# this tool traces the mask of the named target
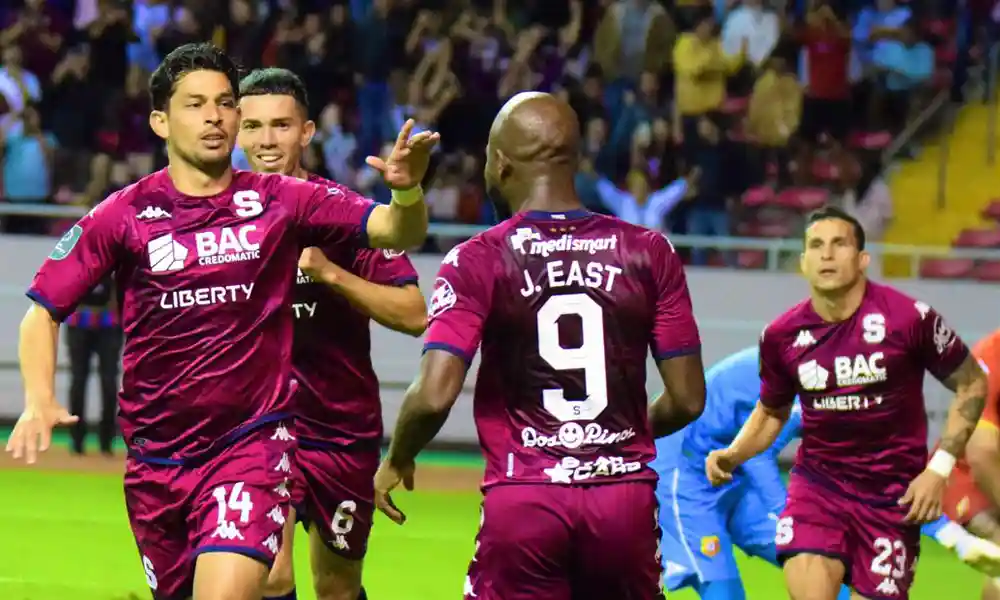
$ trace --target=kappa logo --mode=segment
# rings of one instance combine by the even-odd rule
[[[177,271],[183,269],[188,255],[188,249],[173,239],[173,234],[168,233],[151,240],[147,246],[151,271],[155,273],[164,273]]]
[[[815,339],[812,335],[810,331],[806,330],[801,330],[798,334],[794,343],[793,342],[793,347],[799,348],[806,347],[810,346],[816,343]]]
[[[388,249],[384,249],[382,252],[385,259],[390,260],[401,257],[405,255],[405,251],[400,251]]]
[[[280,507],[276,506],[268,513],[268,517],[278,525],[284,525],[286,521],[286,518]]]
[[[279,547],[278,537],[274,534],[272,534],[261,543],[272,554],[277,554]]]
[[[159,207],[147,206],[147,207],[137,214],[136,213],[136,218],[140,220],[150,220],[167,219],[172,218],[171,213]]]

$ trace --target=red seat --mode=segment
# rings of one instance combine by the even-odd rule
[[[928,34],[944,39],[951,36],[955,26],[953,21],[948,19],[930,19],[922,24],[924,31]]]
[[[961,231],[953,243],[953,246],[969,248],[993,248],[1000,247],[1000,228],[995,229],[968,229]]]
[[[1000,199],[994,199],[981,213],[983,217],[987,219],[991,219],[1000,221]]]
[[[742,195],[741,199],[742,205],[750,208],[762,206],[774,202],[775,198],[775,193],[771,188],[764,186],[759,186],[748,190]]]
[[[867,150],[880,150],[886,148],[892,141],[892,134],[886,131],[880,131],[878,132],[855,132],[850,136],[849,143],[852,147]]]
[[[749,103],[749,97],[732,97],[725,100],[722,106],[722,112],[726,114],[739,114],[744,112],[748,109]]]
[[[1000,282],[1000,260],[992,260],[990,261],[982,261],[976,265],[971,274],[972,277],[980,281],[989,282]]]
[[[830,182],[837,181],[840,176],[840,169],[838,165],[832,162],[818,158],[813,161],[812,168],[812,173],[815,178],[823,181]]]
[[[971,273],[975,265],[974,261],[970,259],[960,259],[943,258],[939,259],[925,259],[920,262],[920,275],[923,278],[934,279],[959,279],[968,277]]]
[[[829,192],[822,188],[800,187],[802,188],[792,188],[784,190],[777,196],[776,201],[779,205],[796,210],[806,212],[817,209],[825,205],[829,198]]]
[[[767,263],[767,254],[765,251],[755,250],[738,251],[736,257],[738,266],[747,269],[761,269],[765,267]]]
[[[943,89],[948,87],[951,85],[953,76],[951,68],[945,67],[946,68],[939,69],[934,72],[931,79],[931,84],[934,89]]]
[[[792,230],[791,226],[783,222],[774,222],[770,223],[760,223],[756,232],[757,237],[774,238],[788,238],[792,237]]]

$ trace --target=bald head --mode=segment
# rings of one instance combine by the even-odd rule
[[[496,208],[498,217],[502,219],[517,211],[528,202],[532,202],[536,210],[541,204],[562,207],[579,205],[573,182],[577,167],[580,136],[577,115],[567,103],[549,94],[538,92],[524,92],[516,95],[503,106],[494,121],[490,133],[484,174],[488,195]]]
[[[575,164],[579,150],[579,123],[575,111],[565,102],[549,94],[540,92],[523,92],[512,97],[501,109],[493,123],[490,134],[491,150],[501,152],[508,160],[518,163],[561,164]]]

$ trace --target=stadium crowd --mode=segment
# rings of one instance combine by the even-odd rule
[[[811,192],[821,183],[858,216],[875,239],[891,217],[892,202],[881,176],[881,151],[905,126],[909,115],[951,79],[950,65],[967,62],[957,27],[957,3],[928,0],[501,0],[231,0],[225,3],[164,0],[13,0],[0,9],[0,108],[3,137],[2,198],[8,203],[91,203],[164,164],[163,150],[146,123],[149,107],[145,87],[149,72],[174,47],[193,40],[213,40],[247,67],[286,66],[306,80],[318,133],[307,155],[308,168],[385,201],[389,192],[364,162],[364,155],[381,152],[407,117],[441,132],[443,142],[425,186],[433,221],[484,225],[494,219],[481,182],[483,151],[490,122],[500,105],[518,90],[539,89],[567,97],[578,112],[585,139],[577,185],[589,208],[674,233],[710,235],[785,235],[785,226],[747,220],[740,199],[791,186]],[[68,224],[42,218],[8,217],[3,230],[12,233],[62,232]],[[446,250],[451,240],[429,240],[428,249]],[[988,0],[968,3],[973,10],[989,10]],[[703,264],[709,258],[696,252],[690,259]]]

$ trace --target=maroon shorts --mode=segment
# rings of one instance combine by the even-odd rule
[[[221,552],[241,554],[257,559],[270,566],[280,547],[282,527],[288,514],[290,495],[287,487],[294,461],[295,442],[287,427],[280,423],[266,425],[238,440],[210,459],[192,466],[153,464],[130,457],[127,461],[124,485],[127,510],[148,583],[156,599],[188,598],[192,593],[195,559],[200,553]]]
[[[897,506],[876,506],[835,493],[794,472],[790,478],[787,504],[777,524],[776,544],[779,562],[798,554],[814,554],[840,559],[846,567],[846,583],[865,598],[903,600],[908,598],[920,547],[920,526],[903,523],[906,508]]]
[[[581,486],[542,484],[511,484],[492,487],[485,492],[475,554],[470,565],[465,586],[465,600],[579,600],[588,599],[653,600],[663,598],[660,579],[659,532],[655,487],[652,482],[629,482]]]
[[[296,475],[292,487],[292,505],[306,528],[316,527],[322,540],[335,554],[351,560],[360,560],[365,556],[374,514],[374,476],[379,464],[380,454],[378,448],[351,449],[324,449],[302,446],[296,452]]]

